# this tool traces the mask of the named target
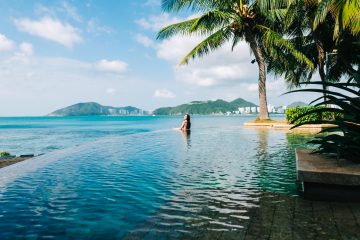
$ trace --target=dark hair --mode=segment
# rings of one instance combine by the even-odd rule
[[[186,128],[187,131],[190,131],[191,125],[190,119],[190,115],[189,114],[185,114],[187,123]]]

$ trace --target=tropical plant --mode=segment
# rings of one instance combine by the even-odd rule
[[[266,71],[264,51],[263,45],[268,45],[269,50],[273,46],[278,48],[292,56],[298,63],[309,66],[310,70],[314,67],[309,59],[295,48],[292,43],[288,41],[271,29],[276,25],[276,19],[279,20],[286,5],[277,4],[279,8],[272,8],[270,4],[274,1],[244,0],[162,0],[162,6],[164,10],[176,12],[186,9],[199,12],[201,16],[186,20],[166,27],[161,30],[158,35],[158,39],[166,39],[176,34],[187,35],[197,35],[206,36],[205,40],[200,43],[188,54],[183,58],[180,64],[187,64],[191,58],[201,57],[217,49],[221,46],[230,41],[233,49],[240,41],[245,40],[249,45],[258,65],[259,73],[258,85],[259,91],[260,119],[269,119],[267,107],[266,88]]]
[[[303,89],[291,91],[292,92],[305,92],[326,93],[327,97],[327,101],[320,101],[322,97],[315,99],[312,103],[316,106],[325,106],[330,105],[335,107],[325,107],[317,108],[304,114],[299,116],[295,121],[301,118],[314,114],[322,114],[326,112],[334,113],[335,119],[331,120],[327,120],[321,119],[302,122],[294,126],[294,128],[305,124],[333,124],[334,127],[321,131],[326,135],[321,135],[310,142],[318,145],[319,143],[318,153],[334,154],[339,158],[344,158],[355,162],[360,163],[360,79],[360,71],[356,71],[352,73],[348,82],[343,82],[333,83],[317,81],[318,82],[304,83],[316,86],[320,86],[325,84],[326,90],[322,90],[318,88]]]
[[[323,106],[304,106],[302,107],[288,108],[286,111],[286,118],[287,122],[294,124],[300,124],[304,122],[314,121],[325,120],[335,120],[336,117],[340,117],[341,115],[342,114],[325,111],[321,113],[315,112],[317,113],[313,113],[307,114],[309,112],[323,108]],[[304,117],[299,117],[302,116]]]
[[[284,36],[311,60],[315,68],[311,69],[303,64],[297,64],[293,57],[280,49],[272,48],[266,51],[271,52],[267,55],[268,71],[276,74],[284,76],[290,87],[298,87],[300,82],[310,81],[315,73],[318,73],[321,81],[338,82],[345,75],[349,75],[349,70],[355,66],[359,66],[359,56],[356,54],[360,51],[359,39],[357,35],[359,26],[359,21],[352,21],[348,22],[344,20],[347,24],[345,28],[341,28],[340,32],[335,39],[331,34],[337,30],[339,18],[340,15],[335,12],[340,9],[346,14],[341,16],[352,19],[359,19],[359,4],[352,0],[341,0],[337,1],[329,0],[301,0],[295,1],[289,0],[285,16],[279,25]]]
[[[338,39],[343,31],[344,32],[348,30],[355,36],[360,33],[360,2],[357,0],[322,0],[318,2],[318,7],[315,14],[315,20],[314,18],[313,28],[316,29],[321,23],[325,22],[327,16],[330,15],[335,21],[334,33],[333,34],[334,39]],[[313,0],[307,0],[307,3],[314,2]]]
[[[310,121],[314,121],[321,120],[321,114],[316,113],[310,114],[308,114],[304,117],[298,118],[303,115],[305,115],[304,114],[319,108],[321,107],[305,106],[304,107],[300,107],[290,108],[286,109],[286,118],[287,122],[294,124],[297,124]]]

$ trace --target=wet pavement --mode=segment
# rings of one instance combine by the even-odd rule
[[[207,239],[211,240],[230,239],[257,239],[290,240],[322,239],[326,240],[333,239],[360,239],[360,203],[328,202],[314,201],[306,200],[299,196],[290,196],[281,194],[269,193],[263,193],[259,198],[259,202],[247,211],[242,219],[239,219],[239,224],[245,227],[231,230],[217,231],[212,230],[210,225],[203,225],[186,232],[174,234],[170,229],[173,227],[170,224],[167,231],[159,231],[159,226],[150,224],[141,228],[145,231],[131,233],[124,239]],[[210,218],[215,216],[209,216]]]

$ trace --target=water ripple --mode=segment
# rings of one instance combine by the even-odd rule
[[[189,136],[182,136],[180,132],[170,131],[137,134],[121,137],[112,137],[78,147],[49,154],[0,170],[0,239],[96,239],[104,237],[111,238],[142,238],[151,239],[193,237],[204,229],[208,231],[243,231],[246,227],[254,209],[259,207],[259,198],[263,191],[281,192],[292,195],[297,193],[295,178],[294,147],[300,142],[304,142],[306,138],[277,132],[252,130],[240,128],[224,128],[220,130],[202,129],[194,132]]]

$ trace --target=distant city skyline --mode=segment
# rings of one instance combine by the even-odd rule
[[[178,66],[180,59],[199,42],[200,37],[192,37],[186,38],[177,36],[164,41],[156,41],[156,34],[161,27],[185,19],[194,14],[190,12],[174,15],[162,12],[159,0],[110,1],[90,0],[81,1],[65,0],[0,0],[0,116],[30,116],[45,115],[53,110],[79,102],[97,102],[103,105],[120,106],[132,105],[149,111],[164,106],[173,106],[197,100],[219,99],[230,100],[240,97],[258,104],[257,80],[258,76],[257,67],[250,62],[253,58],[247,45],[241,44],[231,52],[231,46],[227,45],[203,58],[192,61],[186,66]],[[277,106],[301,100],[307,102],[313,97],[296,94],[281,96],[287,89],[284,80],[269,76],[267,81],[268,101]]]

